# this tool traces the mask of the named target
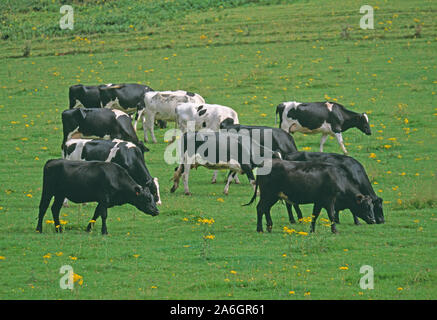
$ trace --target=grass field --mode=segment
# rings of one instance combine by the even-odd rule
[[[75,11],[75,30],[59,30],[59,2],[40,1],[47,6],[35,9],[36,1],[2,2],[0,20],[0,125],[1,131],[0,164],[0,299],[437,299],[436,137],[437,45],[436,2],[413,0],[392,2],[374,1],[375,30],[359,29],[361,0],[348,1],[338,8],[335,1],[276,1],[271,6],[265,1],[234,1],[232,5],[210,0],[210,6],[195,6],[196,1],[146,1],[129,9],[127,1],[94,3],[71,1]],[[199,93],[209,102],[231,106],[237,111],[242,124],[275,125],[275,106],[282,101],[337,101],[351,110],[368,113],[374,134],[368,137],[354,128],[343,135],[350,154],[364,165],[378,195],[384,199],[385,224],[355,226],[351,215],[347,210],[340,215],[339,234],[333,235],[322,219],[328,216],[322,211],[315,234],[286,234],[283,227],[309,232],[308,220],[290,227],[284,205],[278,203],[272,210],[273,233],[256,233],[256,206],[242,207],[252,197],[252,189],[244,176],[241,185],[231,185],[229,197],[222,194],[224,184],[210,185],[211,172],[201,167],[190,175],[191,197],[184,196],[181,187],[173,194],[169,193],[174,166],[165,163],[163,153],[167,145],[163,140],[165,130],[155,130],[160,141],[145,155],[148,168],[160,180],[162,203],[160,216],[152,218],[127,205],[109,209],[108,236],[100,235],[100,220],[91,234],[84,232],[96,204],[74,205],[61,210],[65,232],[55,234],[50,209],[46,216],[42,235],[35,232],[42,182],[42,167],[47,160],[61,157],[62,125],[60,115],[68,106],[68,87],[75,83],[94,84],[138,81],[157,90],[185,89]],[[74,290],[60,290],[60,267],[70,264],[83,282],[76,281]],[[300,150],[318,151],[319,136],[296,134],[294,138]],[[360,289],[360,269],[364,264],[374,267],[374,290]],[[141,19],[141,6],[155,10],[158,22]],[[336,140],[328,139],[325,152],[341,152]],[[312,206],[302,206],[306,218],[310,217]],[[106,24],[111,18],[112,9],[120,19]],[[30,55],[23,58],[24,46],[30,47]]]

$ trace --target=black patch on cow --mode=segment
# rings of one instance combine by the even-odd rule
[[[201,116],[205,114],[207,110],[205,109],[203,110],[202,110],[198,112],[199,116]]]
[[[202,125],[203,128],[207,127],[206,126],[206,122],[203,122]]]
[[[320,103],[304,103],[299,105],[295,108],[291,108],[287,113],[287,117],[298,120],[301,125],[306,128],[313,130],[321,127],[324,121],[331,122],[328,108],[324,106]]]
[[[197,110],[198,111],[202,110],[204,106],[202,105],[198,107]]]
[[[192,97],[195,96],[195,93],[189,92],[187,91],[186,93],[187,95]]]

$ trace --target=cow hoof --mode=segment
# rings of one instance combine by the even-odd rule
[[[187,196],[191,196],[193,194],[190,192],[185,192],[184,194]]]
[[[295,220],[291,221],[290,219],[290,224],[296,224],[296,221]]]
[[[211,183],[212,184],[216,184],[216,180],[212,180]]]
[[[172,193],[174,193],[176,189],[176,188],[177,187],[173,186],[170,191]]]
[[[257,230],[258,233],[263,233],[263,230]]]
[[[267,226],[267,230],[270,234],[272,231],[272,226]]]

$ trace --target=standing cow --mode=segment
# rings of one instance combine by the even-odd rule
[[[140,149],[133,143],[117,139],[111,140],[71,139],[66,142],[63,155],[64,159],[79,161],[102,161],[115,163],[126,169],[129,175],[140,185],[144,188],[148,188],[154,197],[155,202],[159,205],[161,204],[158,179],[152,177],[144,161],[144,155]]]
[[[138,121],[141,120],[143,121],[144,138],[145,142],[148,142],[148,138],[147,131],[150,131],[151,136],[153,143],[157,142],[154,132],[154,119],[168,121],[176,121],[176,108],[179,104],[188,102],[199,103],[205,103],[205,100],[198,94],[180,90],[178,91],[164,91],[146,92],[144,97],[145,107],[139,114]],[[135,121],[134,127],[137,128],[137,121]]]
[[[132,125],[131,118],[125,113],[119,110],[104,109],[95,109],[79,108],[66,110],[62,113],[63,135],[63,140],[61,148],[64,149],[66,141],[72,138],[93,138],[95,137],[107,139],[119,139],[132,142],[136,145],[144,152],[149,150],[137,137]]]
[[[270,212],[271,207],[280,199],[284,200],[290,204],[306,204],[313,203],[313,217],[310,231],[315,232],[315,224],[322,208],[326,209],[331,225],[331,232],[337,233],[334,214],[335,210],[335,204],[338,198],[347,203],[346,207],[357,206],[356,214],[367,222],[373,224],[375,221],[373,210],[373,203],[369,196],[363,195],[356,184],[349,178],[345,171],[331,164],[322,162],[315,162],[287,161],[273,158],[270,173],[265,175],[257,175],[255,191],[253,197],[247,205],[250,205],[255,199],[257,195],[257,188],[260,187],[260,200],[257,206],[257,231],[262,233],[262,216],[266,214],[267,226],[268,231],[271,232],[273,223],[271,219]]]
[[[159,213],[152,195],[148,189],[144,189],[131,178],[125,169],[116,164],[112,163],[97,161],[83,162],[85,161],[73,161],[61,159],[53,159],[46,162],[44,168],[42,194],[39,209],[38,221],[36,230],[41,233],[43,219],[53,196],[54,201],[51,209],[53,216],[56,231],[62,232],[62,228],[60,224],[59,215],[64,199],[66,198],[76,203],[96,202],[98,203],[92,220],[94,221],[100,216],[102,220],[102,234],[107,234],[107,228],[106,224],[107,214],[107,209],[116,206],[122,205],[128,203],[134,206],[142,212],[155,216]],[[87,231],[91,231],[92,223],[90,222],[87,227]]]
[[[310,134],[322,133],[320,145],[320,152],[323,152],[323,146],[327,139],[328,135],[335,136],[344,153],[347,154],[342,135],[343,132],[351,128],[357,128],[367,135],[371,135],[371,131],[368,117],[366,113],[357,113],[349,110],[337,103],[327,102],[301,103],[293,101],[291,102],[284,102],[278,105],[276,109],[276,114],[279,114],[280,122],[280,128],[291,133],[298,132]]]

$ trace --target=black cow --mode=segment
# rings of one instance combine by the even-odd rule
[[[94,221],[100,216],[102,219],[102,234],[107,234],[106,220],[107,216],[107,209],[112,207],[129,203],[145,213],[155,216],[159,213],[152,195],[148,189],[144,189],[131,178],[125,169],[116,164],[112,163],[97,161],[83,162],[85,161],[75,161],[60,159],[53,159],[46,162],[43,174],[43,183],[42,194],[39,209],[38,223],[36,229],[38,232],[42,232],[42,221],[53,196],[55,198],[51,209],[53,216],[55,226],[57,231],[62,232],[62,228],[60,224],[59,215],[65,197],[76,203],[96,202],[98,203],[92,220]],[[91,231],[92,221],[87,226],[87,231]]]
[[[132,142],[135,144],[144,152],[149,150],[138,138],[133,128],[130,117],[125,113],[119,110],[113,109],[106,109],[78,108],[66,110],[62,113],[63,135],[63,140],[61,148],[64,149],[66,141],[72,138],[82,138],[97,137],[107,139],[119,139]]]
[[[264,131],[271,131],[272,140],[270,144],[272,150],[280,153],[283,158],[286,155],[291,154],[298,151],[293,137],[288,134],[281,129],[264,126],[250,126],[246,125],[234,124],[234,119],[228,118],[221,122],[220,129],[231,130],[235,130],[236,133],[241,134],[248,134],[252,140],[254,137],[260,145],[264,146],[266,142],[264,140],[266,136]],[[254,134],[255,130],[258,133]]]
[[[369,223],[375,223],[373,208],[373,204],[369,196],[363,195],[355,184],[349,178],[344,170],[332,164],[321,162],[315,162],[289,161],[277,159],[273,159],[270,174],[264,175],[257,175],[255,191],[253,197],[247,205],[249,205],[256,199],[258,186],[260,189],[260,200],[257,206],[257,231],[262,233],[262,215],[266,214],[267,226],[268,231],[271,232],[273,223],[271,219],[270,212],[271,208],[280,198],[291,204],[304,204],[313,203],[313,217],[310,231],[315,232],[315,224],[322,208],[326,209],[331,223],[331,230],[334,234],[337,232],[335,224],[334,212],[337,199],[346,202],[347,207],[356,207],[356,214]]]
[[[78,84],[69,87],[69,108],[71,109],[77,107],[82,106],[86,108],[102,108],[100,97],[100,93],[99,89],[108,86],[106,85],[90,86],[86,86],[82,84]]]
[[[373,188],[364,168],[360,162],[351,157],[339,154],[333,153],[309,152],[298,152],[284,156],[284,160],[297,161],[319,161],[330,163],[346,171],[350,180],[357,185],[361,193],[368,196],[372,199],[376,223],[380,224],[385,222],[382,205],[383,203],[383,199],[377,196]],[[335,206],[335,219],[336,223],[339,223],[339,211],[350,208],[345,207],[346,203],[337,199]],[[296,210],[299,219],[303,217],[298,205],[293,206]],[[357,216],[353,210],[352,212],[355,224],[360,224]],[[289,213],[292,217],[291,208],[290,204],[286,203],[287,209]],[[294,219],[292,218],[289,220],[294,221]],[[349,209],[354,210],[354,207]]]
[[[371,135],[371,131],[367,114],[365,113],[357,113],[349,110],[337,103],[331,102],[325,102],[303,103],[293,101],[291,102],[284,102],[278,105],[275,112],[280,115],[280,127],[287,132],[300,132],[309,134],[322,133],[320,145],[320,152],[323,152],[323,146],[327,139],[328,135],[335,136],[344,153],[347,154],[342,137],[342,132],[355,127],[367,135]]]
[[[111,141],[98,139],[93,140],[87,139],[71,139],[66,142],[63,155],[64,159],[80,161],[103,161],[115,163],[126,169],[129,175],[140,185],[144,188],[149,188],[154,198],[155,202],[159,205],[161,204],[158,179],[152,177],[144,161],[144,155],[140,149],[133,143],[115,139]]]
[[[101,103],[103,107],[114,109],[119,109],[129,114],[137,113],[145,107],[144,96],[145,92],[154,91],[153,89],[145,85],[138,84],[134,83],[130,83],[126,84],[121,84],[112,85],[104,86],[99,86],[99,90]]]
[[[251,142],[249,136],[245,141],[241,135],[209,131],[207,132],[186,132],[180,140],[180,165],[176,168],[173,180],[174,184],[171,190],[172,194],[178,187],[181,174],[182,175],[184,184],[184,191],[186,195],[191,195],[188,185],[188,180],[190,169],[203,166],[209,169],[228,169],[232,172],[228,177],[224,192],[227,196],[229,189],[229,185],[237,173],[245,173],[253,186],[255,179],[252,171],[255,167],[259,170],[264,167],[263,159],[270,157],[280,157],[277,153],[261,146],[252,141]]]

